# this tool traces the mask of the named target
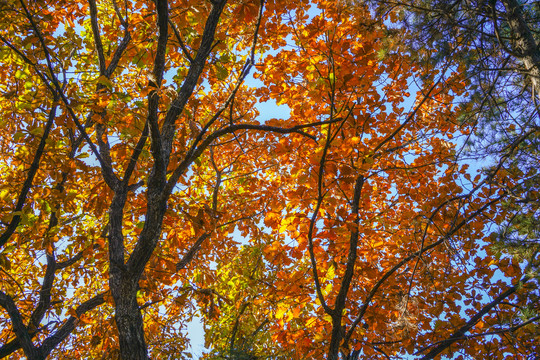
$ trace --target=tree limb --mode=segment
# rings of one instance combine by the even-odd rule
[[[530,280],[530,276],[525,276],[516,284],[508,289],[491,302],[487,304],[478,312],[465,324],[451,335],[448,339],[441,342],[420,360],[428,360],[433,358],[445,350],[455,342],[463,338],[464,334],[474,327],[481,318],[495,307],[502,301],[514,293],[525,283]]]
[[[46,144],[46,141],[49,135],[56,115],[57,106],[55,104],[49,112],[49,116],[44,128],[44,131],[30,167],[28,170],[27,176],[20,193],[15,207],[14,212],[18,212],[22,211],[28,194],[33,183],[34,178],[39,168],[39,164],[44,152]],[[0,237],[0,247],[4,246],[16,229],[21,220],[21,215],[17,214],[12,217],[12,218],[9,224]],[[55,94],[54,102],[58,99]]]

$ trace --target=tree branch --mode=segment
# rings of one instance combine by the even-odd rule
[[[308,250],[310,258],[312,272],[318,299],[325,312],[333,317],[335,311],[329,307],[326,302],[321,287],[321,283],[319,278],[317,262],[315,254],[313,239],[313,234],[318,215],[324,196],[323,192],[324,182],[323,180],[324,176],[324,169],[327,153],[328,155],[328,150],[331,144],[332,137],[330,124],[328,125],[327,136],[319,164],[317,187],[317,201],[311,217],[307,236],[308,242]]]
[[[184,269],[191,261],[200,248],[202,244],[210,235],[210,233],[203,233],[190,248],[188,251],[176,265],[176,270],[178,271]]]
[[[506,196],[503,194],[487,203],[472,213],[458,224],[457,224],[444,235],[440,239],[403,259],[397,264],[385,273],[381,279],[374,286],[366,298],[363,305],[360,309],[359,314],[347,332],[344,338],[344,345],[346,347],[356,327],[364,317],[366,311],[375,295],[382,284],[404,265],[413,259],[434,248],[442,244],[477,216],[483,213],[487,208],[500,201],[500,200]]]
[[[130,178],[136,166],[138,159],[144,148],[145,143],[148,138],[149,130],[148,121],[146,121],[143,130],[130,158],[129,162],[123,177],[122,183],[124,187],[128,186]]]
[[[14,212],[18,212],[22,211],[28,194],[33,183],[34,178],[39,168],[39,164],[44,152],[44,151],[49,134],[55,119],[57,106],[55,104],[49,112],[49,116],[44,128],[44,131],[30,167],[28,170],[27,176],[20,193],[15,207]],[[21,220],[21,215],[17,214],[12,217],[12,218],[9,224],[0,237],[0,247],[4,246],[16,229]],[[55,102],[58,98],[55,94],[54,100]]]
[[[165,155],[167,157],[171,150],[176,126],[175,123],[180,114],[181,114],[193,92],[205,65],[207,59],[213,47],[215,34],[220,17],[227,0],[217,0],[212,2],[212,8],[205,25],[200,46],[195,57],[192,62],[185,79],[180,89],[176,98],[172,101],[171,106],[166,115],[162,129]]]
[[[97,8],[95,0],[88,0],[90,11],[91,28],[93,34],[95,47],[97,54],[98,58],[98,62],[100,75],[106,75],[106,66],[105,59],[102,42],[99,30]]]
[[[427,360],[432,359],[450,346],[455,342],[463,338],[464,334],[474,327],[481,318],[502,301],[514,293],[525,283],[530,280],[530,276],[525,276],[516,284],[508,289],[491,302],[487,304],[478,312],[464,325],[448,338],[448,339],[441,342],[420,360]]]
[[[12,298],[0,290],[0,305],[7,311],[12,323],[13,329],[17,337],[19,343],[23,350],[25,354],[29,359],[33,359],[38,358],[39,354],[39,350],[35,347],[32,341],[28,330],[24,324],[22,317],[15,304]]]
[[[111,189],[115,189],[119,182],[110,164],[107,163],[102,157],[95,145],[87,134],[85,129],[78,119],[69,101],[65,95],[63,89],[56,76],[50,57],[50,53],[46,45],[42,34],[25,4],[23,0],[19,0],[27,17],[31,24],[32,28],[38,37],[43,51],[44,52],[51,81],[56,92],[54,95],[58,95],[66,107],[67,111],[75,124],[77,128],[96,157],[101,167],[104,179],[107,184]]]
[[[217,130],[206,137],[198,147],[192,151],[191,155],[186,157],[173,172],[166,187],[165,194],[170,194],[172,191],[178,180],[187,170],[194,160],[200,156],[212,142],[221,137],[228,134],[232,134],[236,131],[241,130],[250,130],[285,134],[296,133],[308,137],[316,142],[316,138],[312,135],[301,130],[304,129],[338,122],[343,120],[343,118],[335,118],[330,120],[299,125],[294,126],[290,128],[285,128],[265,125],[247,124],[240,124],[230,125],[224,128]]]
[[[39,295],[38,305],[32,313],[29,323],[30,330],[34,330],[38,328],[44,316],[50,305],[51,301],[51,292],[55,278],[55,273],[57,268],[55,259],[53,254],[46,254],[47,264],[45,274],[43,278],[42,285],[40,290]]]
[[[150,178],[149,184],[155,181],[157,186],[161,186],[160,184],[164,181],[167,165],[163,152],[161,136],[158,121],[159,96],[158,92],[161,86],[162,81],[165,68],[165,59],[168,36],[168,5],[167,0],[156,0],[155,4],[157,12],[158,41],[152,76],[149,80],[148,85],[152,89],[148,95],[148,112],[147,121],[149,125],[149,131],[151,139],[151,152],[154,159],[154,164]]]
[[[92,310],[105,302],[105,294],[101,293],[86,301],[77,307],[75,311],[77,316],[70,316],[64,323],[56,332],[45,339],[41,345],[40,349],[44,357],[48,356],[52,350],[70,334],[75,328],[79,322],[78,318],[87,312]]]
[[[184,55],[188,60],[190,63],[194,61],[191,55],[185,45],[181,37],[181,35],[177,29],[175,25],[171,19],[169,19],[169,24],[171,27],[177,40]]]

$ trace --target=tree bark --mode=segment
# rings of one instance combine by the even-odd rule
[[[522,61],[531,80],[534,96],[538,98],[540,91],[540,52],[536,41],[525,19],[521,6],[517,0],[501,0],[506,9],[506,13],[505,15],[509,26],[514,34],[514,42],[513,46],[515,51],[518,55],[518,59]]]
[[[121,358],[124,360],[144,360],[148,359],[147,347],[144,336],[144,331],[143,318],[137,303],[137,290],[136,283],[128,279],[124,279],[124,286],[116,293],[115,300],[116,309],[115,318],[119,336]]]
[[[4,308],[8,314],[11,320],[14,332],[17,338],[19,343],[23,350],[26,357],[30,360],[43,360],[44,358],[39,348],[36,348],[32,341],[31,336],[27,328],[24,324],[23,319],[12,298],[12,297],[0,291],[0,307]]]

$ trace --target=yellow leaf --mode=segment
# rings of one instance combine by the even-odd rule
[[[287,304],[283,304],[283,303],[279,305],[276,311],[275,316],[278,319],[282,319],[289,309],[289,307]]]
[[[335,267],[333,263],[332,263],[328,269],[325,278],[328,280],[332,280],[334,278],[335,274]]]

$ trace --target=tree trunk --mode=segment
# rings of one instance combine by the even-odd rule
[[[540,93],[540,51],[532,33],[525,19],[521,6],[517,0],[501,0],[506,9],[506,19],[514,35],[514,51],[518,54],[518,58],[524,63],[527,72],[530,77],[534,94],[537,98]]]
[[[126,193],[118,189],[109,208],[109,255],[110,261],[109,284],[112,296],[115,303],[115,319],[119,336],[121,360],[144,360],[148,359],[147,348],[144,337],[144,330],[143,319],[137,301],[137,290],[139,275],[129,271],[124,260],[124,241],[122,231],[123,210],[126,200]]]
[[[328,360],[339,360],[339,354],[340,346],[342,338],[341,321],[341,314],[332,316],[332,331],[329,349],[328,354]]]
[[[113,295],[116,303],[116,308],[115,319],[119,335],[121,358],[124,360],[144,360],[148,359],[147,348],[144,337],[144,332],[143,319],[137,301],[137,293],[136,286],[123,286],[118,293]],[[128,279],[124,279],[124,283],[133,282]]]

